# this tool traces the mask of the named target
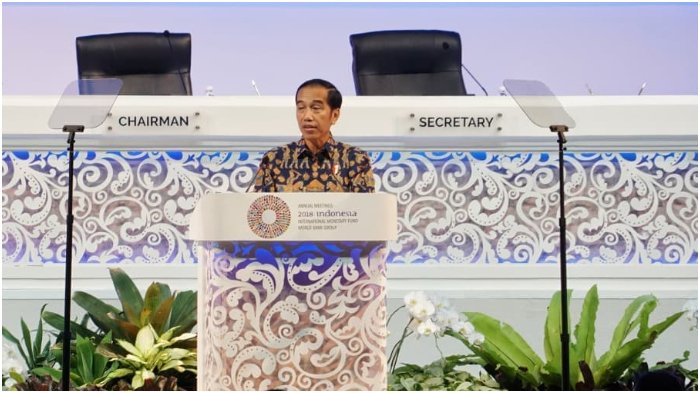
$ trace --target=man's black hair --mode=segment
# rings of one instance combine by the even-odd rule
[[[341,108],[342,102],[342,95],[340,92],[332,83],[322,79],[312,79],[304,82],[299,86],[295,94],[295,103],[297,98],[299,91],[303,88],[310,86],[318,86],[323,87],[327,89],[327,103],[332,110]]]

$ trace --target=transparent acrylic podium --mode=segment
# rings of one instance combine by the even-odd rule
[[[64,306],[64,316],[70,316],[72,271],[73,205],[74,147],[76,134],[88,129],[97,127],[104,122],[122,87],[122,80],[113,78],[105,78],[103,79],[81,79],[71,82],[65,89],[51,115],[48,122],[49,128],[62,130],[68,134],[68,187],[66,227],[66,256]],[[62,391],[69,390],[70,351],[63,351]],[[64,318],[63,347],[67,349],[70,345],[70,317]]]
[[[206,194],[199,202],[191,217],[188,237],[198,241],[199,284],[198,301],[198,390],[386,390],[386,336],[385,273],[386,241],[396,238],[396,198],[388,194],[318,193],[262,193],[232,194]]]
[[[558,139],[560,215],[559,221],[560,233],[560,299],[561,309],[560,328],[561,348],[552,348],[555,353],[561,353],[561,387],[563,391],[570,390],[577,383],[578,375],[577,363],[570,364],[570,335],[569,330],[567,293],[566,228],[564,172],[564,155],[566,140],[564,133],[575,126],[575,122],[565,110],[554,94],[544,83],[534,80],[512,80],[504,80],[504,86],[531,122],[540,127],[547,128],[552,132],[557,133]],[[571,368],[575,370],[572,376],[570,372]]]

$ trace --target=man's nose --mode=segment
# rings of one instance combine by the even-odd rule
[[[312,113],[311,109],[304,109],[303,112],[302,119],[307,120],[313,120]]]

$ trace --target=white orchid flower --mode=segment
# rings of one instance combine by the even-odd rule
[[[450,308],[444,308],[442,309],[438,309],[433,318],[434,321],[440,328],[442,330],[446,329],[447,327],[451,327],[461,321],[458,313],[454,310]]]
[[[408,309],[412,317],[420,321],[424,321],[430,318],[435,312],[435,307],[429,300],[423,300],[425,301],[420,301],[415,304]]]
[[[439,328],[432,320],[428,319],[419,324],[416,329],[417,333],[421,336],[429,336],[434,334],[439,331]]]
[[[416,304],[428,301],[428,299],[424,292],[420,291],[414,291],[409,293],[404,296],[404,303],[407,308],[410,308],[416,305]]]
[[[478,332],[472,332],[472,333],[465,336],[468,342],[473,345],[482,345],[485,339],[484,335]]]
[[[9,372],[12,371],[17,373],[21,375],[26,375],[27,370],[26,366],[23,361],[18,354],[14,346],[10,344],[3,339],[2,349],[3,353],[2,360],[2,375],[9,375]]]
[[[467,337],[475,333],[475,329],[473,325],[470,323],[466,321],[458,321],[450,326],[452,330],[453,330],[463,336]]]
[[[698,329],[698,306],[697,299],[692,299],[694,300],[689,300],[683,305],[682,309],[686,314],[686,318],[692,323],[691,330]]]
[[[428,298],[434,305],[437,311],[445,309],[446,310],[450,308],[450,303],[448,299],[444,297],[437,294],[430,294]]]

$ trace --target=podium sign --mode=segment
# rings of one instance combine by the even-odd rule
[[[329,240],[350,241],[393,240],[397,237],[396,218],[396,197],[389,194],[327,193],[251,193],[245,194],[219,193],[204,195],[191,217],[190,238],[194,240],[240,240],[259,241],[271,240],[286,241]],[[225,215],[226,219],[212,219]]]
[[[201,242],[198,252],[200,266],[198,304],[198,390],[386,390],[386,340],[385,273],[386,241],[396,237],[396,199],[391,194],[317,193],[252,193],[248,194],[210,194],[201,199],[191,218],[190,237]]]

